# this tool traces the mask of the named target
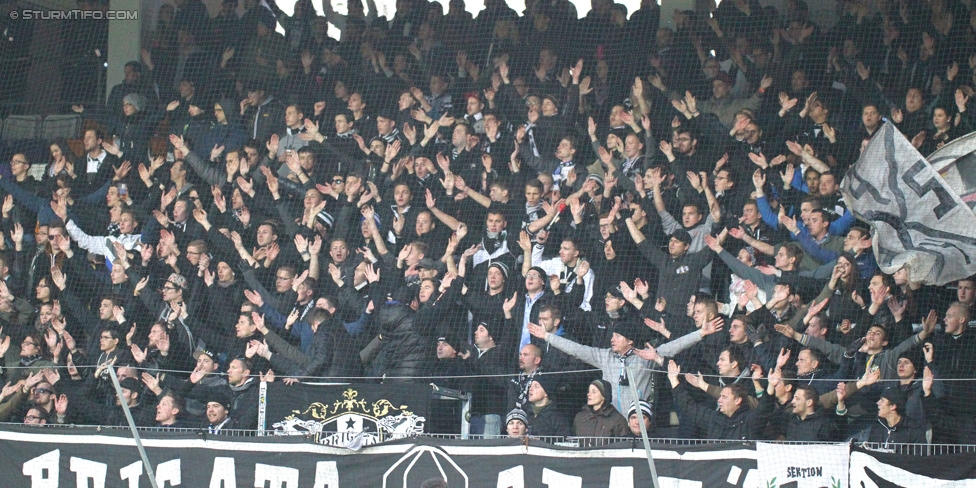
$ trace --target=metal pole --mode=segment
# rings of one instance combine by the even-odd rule
[[[630,367],[625,367],[631,391],[634,398],[634,403],[637,409],[637,413],[640,418],[639,425],[643,444],[646,454],[652,482],[654,488],[660,488],[655,464],[652,455],[646,427],[643,419],[643,415],[639,403],[640,399],[636,385],[636,381]]]
[[[122,408],[134,439],[150,484],[152,488],[158,488],[153,470],[147,454],[145,450],[128,406],[124,400],[121,387],[114,368],[110,366],[106,369],[109,373],[115,390],[118,396],[120,404]],[[657,486],[655,481],[655,487]]]

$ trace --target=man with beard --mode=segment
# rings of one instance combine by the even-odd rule
[[[786,436],[785,440],[799,442],[829,442],[839,440],[840,429],[839,425],[840,417],[819,407],[819,394],[816,389],[808,385],[798,385],[791,401],[792,414],[786,427]]]
[[[257,428],[258,408],[259,381],[251,375],[252,368],[251,362],[242,355],[230,361],[227,368],[227,385],[203,389],[194,389],[189,394],[200,401],[207,401],[207,416],[213,426],[219,425],[226,417],[220,415],[216,416],[217,422],[211,415],[214,395],[220,396],[227,395],[226,402],[221,401],[219,405],[226,409],[229,416],[234,418],[232,425],[234,429],[245,429],[252,430]],[[221,428],[227,428],[226,424]]]
[[[193,356],[196,361],[195,369],[191,373],[188,380],[181,381],[170,375],[166,375],[162,382],[162,388],[158,382],[149,384],[149,389],[158,396],[163,394],[163,386],[172,389],[174,393],[185,399],[185,413],[194,418],[201,418],[206,415],[207,407],[204,398],[207,391],[223,388],[227,388],[227,380],[217,373],[219,367],[218,356],[214,351],[201,349],[194,352]],[[148,379],[144,374],[144,380]]]
[[[539,372],[542,361],[542,351],[536,344],[529,344],[521,348],[518,358],[519,371],[518,375],[508,380],[508,409],[523,409],[528,408],[528,390],[537,372]]]
[[[85,155],[74,163],[75,168],[84,168],[84,172],[76,170],[82,183],[76,186],[80,195],[85,195],[99,188],[113,177],[113,168],[119,165],[119,159],[104,150],[103,145],[106,135],[102,130],[90,129],[85,131],[83,139]]]
[[[232,401],[229,394],[223,391],[213,391],[206,401],[206,417],[207,421],[206,428],[209,434],[220,434],[222,429],[229,429],[233,428],[234,424],[230,416],[231,405]]]

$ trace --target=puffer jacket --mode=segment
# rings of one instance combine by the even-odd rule
[[[375,319],[376,323],[383,332],[377,337],[382,345],[379,353],[370,366],[370,376],[384,376],[401,377],[422,376],[430,370],[436,349],[436,342],[430,336],[429,325],[417,320],[414,311],[407,305],[381,306]]]
[[[563,417],[559,410],[554,403],[550,403],[540,408],[530,405],[529,408],[529,420],[528,431],[529,435],[543,437],[568,436],[573,434],[567,418]]]
[[[611,405],[604,403],[600,410],[595,411],[589,406],[584,406],[574,419],[574,432],[576,436],[585,437],[625,437],[631,434],[627,420]],[[580,445],[590,445],[591,443],[584,440]]]

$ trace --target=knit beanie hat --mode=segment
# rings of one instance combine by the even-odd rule
[[[596,387],[600,392],[604,399],[604,404],[612,404],[613,400],[613,392],[611,384],[607,381],[602,379],[595,379],[589,384]]]
[[[132,105],[137,111],[141,112],[145,108],[146,100],[144,96],[140,94],[136,93],[128,93],[123,99],[123,103],[128,103]]]

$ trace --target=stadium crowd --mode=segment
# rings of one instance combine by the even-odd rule
[[[475,18],[454,0],[445,14],[439,2],[398,0],[393,18],[378,17],[375,4],[352,0],[346,15],[299,0],[289,16],[274,3],[226,1],[213,19],[199,0],[181,0],[161,8],[157,30],[102,106],[76,104],[72,109],[91,121],[78,158],[64,140],[51,141],[48,162],[14,154],[3,189],[0,304],[5,362],[0,421],[126,425],[118,403],[125,402],[140,426],[254,429],[257,425],[257,385],[262,381],[300,382],[312,378],[429,383],[473,393],[471,433],[548,436],[634,436],[643,422],[651,437],[816,440],[976,443],[976,332],[972,332],[976,278],[942,288],[908,281],[907,269],[883,273],[873,255],[871,230],[852,215],[839,191],[840,182],[874,133],[892,123],[923,155],[972,130],[970,99],[976,85],[976,12],[957,0],[842,0],[829,30],[808,19],[813,3],[787,0],[783,12],[751,0],[726,0],[711,11],[675,11],[672,28],[661,27],[657,2],[644,0],[637,11],[601,0],[580,20],[568,0],[539,0],[519,15],[500,0],[488,0]],[[458,432],[459,409],[435,403],[428,425],[432,432]],[[109,367],[121,378],[122,398],[113,389]],[[155,153],[153,139],[168,136],[165,153]],[[45,165],[40,182],[29,175],[31,165]],[[329,24],[342,32],[339,41],[326,36]]]

